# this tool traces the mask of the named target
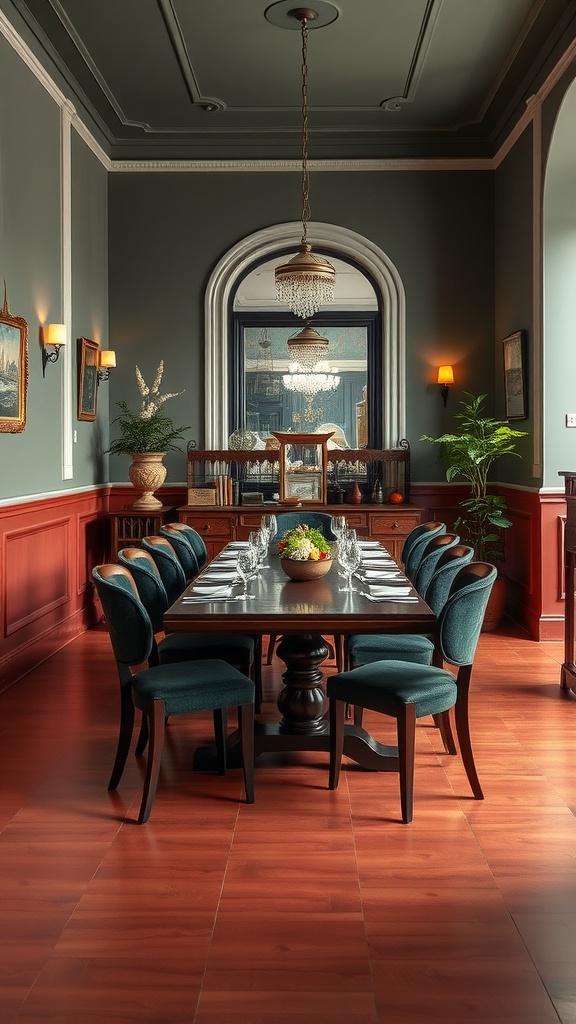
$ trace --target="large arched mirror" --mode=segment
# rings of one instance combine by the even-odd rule
[[[251,269],[238,284],[232,299],[232,328],[229,339],[229,362],[233,384],[229,391],[229,421],[235,429],[247,429],[265,440],[274,430],[304,432],[332,429],[340,447],[381,446],[381,361],[382,339],[381,317],[376,291],[368,276],[352,264],[326,253],[336,270],[335,301],[314,316],[311,325],[329,344],[319,363],[305,373],[289,351],[288,342],[304,328],[303,322],[281,308],[275,297],[274,269],[281,257],[266,261]]]

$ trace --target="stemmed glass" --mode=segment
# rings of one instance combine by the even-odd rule
[[[362,555],[360,547],[354,530],[346,530],[339,538],[337,544],[337,550],[338,560],[343,570],[346,581],[346,585],[338,590],[349,593],[357,592],[356,588],[352,588],[352,574],[357,570],[361,563]]]
[[[331,527],[332,531],[338,541],[341,534],[347,527],[347,518],[343,515],[331,516]]]
[[[261,519],[261,528],[265,529],[268,533],[268,543],[270,543],[277,533],[277,520],[275,514],[272,513],[263,515]]]
[[[249,548],[254,554],[254,576],[259,577],[261,569],[265,567],[264,562],[268,548],[268,536],[266,531],[260,529],[255,531],[251,531],[249,535]]]
[[[243,592],[237,596],[239,600],[253,599],[256,595],[247,593],[248,581],[252,578],[254,567],[254,558],[250,548],[240,550],[237,562],[237,571],[243,583]]]

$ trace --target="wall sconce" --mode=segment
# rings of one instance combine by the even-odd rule
[[[115,351],[111,350],[102,350],[99,352],[98,369],[97,377],[98,383],[109,380],[110,369],[116,367],[116,358]]]
[[[450,365],[443,365],[438,368],[437,382],[440,387],[444,405],[446,407],[449,389],[454,383],[453,367]]]
[[[48,362],[56,362],[59,357],[60,348],[66,344],[66,324],[46,324],[43,329],[42,342],[43,346],[42,351],[42,359],[43,377],[45,377],[45,370]]]

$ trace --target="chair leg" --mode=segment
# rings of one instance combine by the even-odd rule
[[[363,707],[355,705],[354,708],[354,725],[362,727],[363,721]]]
[[[344,734],[344,724],[346,703],[335,699],[330,699],[329,703],[330,725],[330,756],[329,779],[329,790],[335,790],[338,786],[343,752]]]
[[[150,734],[148,756],[142,800],[137,824],[142,824],[148,821],[156,793],[164,741],[165,719],[165,705],[163,700],[153,700],[148,712],[148,721]]]
[[[266,664],[271,665],[274,652],[275,648],[278,638],[278,634],[270,634],[267,653]]]
[[[142,715],[140,729],[135,751],[136,756],[140,756],[143,754],[148,742],[148,724],[146,715]]]
[[[244,783],[246,796],[246,802],[250,804],[255,802],[254,787],[254,705],[240,705],[238,710]]]
[[[108,785],[108,790],[116,789],[121,779],[126,762],[132,737],[135,711],[129,686],[124,686],[121,691],[120,726],[115,759],[110,779]]]
[[[226,775],[226,752],[227,730],[227,708],[213,710],[213,716],[214,730],[216,746],[218,774],[222,776]]]
[[[457,750],[450,721],[449,710],[432,716],[435,724],[438,729],[444,745],[445,752],[451,755],[457,755]]]
[[[397,715],[397,729],[401,807],[403,823],[410,823],[413,818],[414,761],[415,753],[415,736],[416,708],[415,704],[405,704]]]
[[[458,695],[455,707],[455,722],[462,761],[475,799],[485,799],[476,770],[470,735],[469,718],[469,682],[471,671],[471,666],[466,666],[458,671]]]
[[[256,713],[260,713],[263,700],[262,671],[262,658],[263,654],[262,641],[262,636],[258,634],[255,638],[254,660],[252,673],[255,685],[255,709]]]

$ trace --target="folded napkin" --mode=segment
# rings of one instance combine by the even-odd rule
[[[236,541],[230,542],[227,546],[228,549],[236,548],[237,549],[241,548],[245,548],[249,546],[249,542],[242,540],[238,540]]]
[[[365,598],[373,602],[404,603],[417,602],[418,599],[417,595],[400,595],[396,596],[392,595],[380,595],[364,594]]]
[[[370,584],[369,587],[370,594],[373,596],[385,596],[389,595],[395,598],[399,596],[406,596],[410,595],[412,591],[412,587],[408,585],[380,585]]]
[[[368,579],[384,579],[388,577],[389,571],[381,569],[371,568],[365,567],[363,563],[362,568],[364,576]]]
[[[201,596],[207,599],[213,599],[219,597],[227,597],[231,595],[233,589],[229,586],[204,586],[196,584],[191,587],[192,594]]]
[[[227,569],[215,571],[211,569],[205,573],[196,581],[198,584],[207,583],[223,583],[226,581],[233,581],[237,579],[237,575],[236,571]]]
[[[358,543],[361,548],[367,548],[378,547],[380,546],[380,542],[376,540],[359,540]]]
[[[216,561],[224,561],[237,560],[238,556],[238,550],[223,550],[217,557]]]
[[[372,566],[380,568],[397,568],[397,564],[391,558],[375,558],[371,556],[362,558],[362,564],[368,566]]]

